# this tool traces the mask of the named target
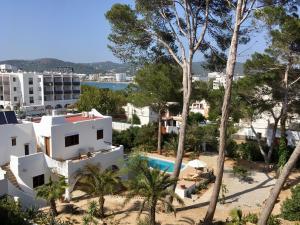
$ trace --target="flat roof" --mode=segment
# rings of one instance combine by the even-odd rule
[[[74,116],[66,116],[65,119],[67,122],[75,123],[74,122],[88,121],[96,119],[100,119],[103,117],[92,116],[94,117],[85,117],[81,115],[78,115]]]

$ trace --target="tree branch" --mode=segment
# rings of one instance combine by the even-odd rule
[[[195,51],[198,50],[198,49],[204,38],[206,31],[208,23],[209,9],[209,1],[211,0],[206,0],[206,5],[205,16],[205,20],[204,25],[199,38],[193,50]]]
[[[177,24],[180,31],[183,35],[187,37],[187,35],[185,31],[183,29],[180,23],[179,17],[175,3],[177,1],[173,1],[173,9],[175,13]]]
[[[300,75],[299,77],[289,84],[289,88],[291,88],[292,84],[293,85],[300,80]]]
[[[239,24],[240,25],[246,20],[250,13],[253,9],[254,5],[256,1],[257,0],[253,0],[250,7],[249,8],[244,16],[241,20]],[[245,6],[246,8],[246,4],[245,2]],[[243,12],[244,14],[244,11]]]

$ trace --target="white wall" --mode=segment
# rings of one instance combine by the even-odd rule
[[[121,131],[129,129],[131,127],[141,127],[141,125],[135,124],[126,123],[118,122],[112,122],[112,129],[114,130]]]
[[[153,122],[157,122],[158,118],[158,114],[152,110],[149,106],[138,108],[140,107],[135,107],[135,106],[129,103],[127,105],[123,107],[128,118],[128,119],[132,119],[132,115],[135,114],[139,117],[141,124],[142,125],[146,125]]]
[[[29,193],[34,193],[32,192],[33,184],[33,177],[44,174],[45,182],[46,184],[48,181],[50,176],[50,172],[44,157],[44,155],[41,151],[40,153],[36,153],[31,155],[20,157],[11,156],[10,165],[11,171],[15,174],[16,178],[22,189],[23,190]]]
[[[24,156],[25,154],[25,149],[24,145],[29,143],[29,153],[31,154],[35,152],[36,152],[36,145],[35,136],[32,124],[28,123],[29,124],[10,124],[0,125],[0,160],[0,165],[7,164],[10,160],[10,155],[17,156]],[[12,143],[11,139],[12,137],[16,137],[16,146],[12,146]]]
[[[5,171],[0,168],[0,196],[7,194],[8,188],[7,179],[5,177],[6,171]]]

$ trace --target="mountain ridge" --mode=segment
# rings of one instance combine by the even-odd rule
[[[109,71],[113,71],[118,73],[122,73],[126,72],[131,74],[135,71],[135,67],[127,63],[118,63],[110,61],[97,62],[85,63],[76,63],[62,60],[54,58],[40,58],[38,59],[29,60],[19,59],[13,59],[0,61],[0,64],[9,64],[14,66],[25,71],[33,71],[40,72],[52,70],[56,69],[59,67],[72,67],[75,73],[93,74],[94,73],[104,73]],[[208,72],[202,66],[203,62],[193,62],[193,73],[206,77]],[[243,63],[237,62],[235,73],[238,74],[243,74]]]

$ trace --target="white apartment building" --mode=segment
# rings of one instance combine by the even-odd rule
[[[208,80],[213,80],[213,89],[220,89],[220,87],[225,87],[226,85],[226,74],[222,72],[210,72],[212,73],[208,73]],[[234,82],[235,81],[244,77],[245,76],[239,75],[235,75],[233,78]]]
[[[8,70],[7,67],[2,66],[0,72],[0,108],[5,109],[16,109],[20,107],[25,109],[27,111],[33,111],[34,113],[36,107],[43,107],[46,109],[51,109],[66,108],[68,105],[73,104],[79,99],[80,93],[80,75],[72,73],[44,72],[45,73],[25,72],[12,70]]]
[[[126,73],[116,73],[115,76],[115,81],[118,82],[126,82],[126,76],[127,78]]]
[[[116,147],[111,145],[112,139],[112,121],[111,117],[102,115],[95,110],[78,114],[45,116],[38,118],[31,122],[14,120],[13,123],[7,123],[5,117],[6,112],[0,112],[0,140],[1,138],[0,152],[1,156],[0,161],[0,196],[6,194],[18,197],[24,206],[42,206],[46,204],[45,200],[36,200],[34,188],[48,182],[50,177],[56,180],[57,174],[65,176],[68,186],[65,193],[65,199],[71,199],[71,193],[76,183],[76,176],[79,170],[83,168],[86,164],[99,164],[104,169],[110,168],[115,170],[123,166],[123,146]],[[15,117],[11,111],[9,117]]]

